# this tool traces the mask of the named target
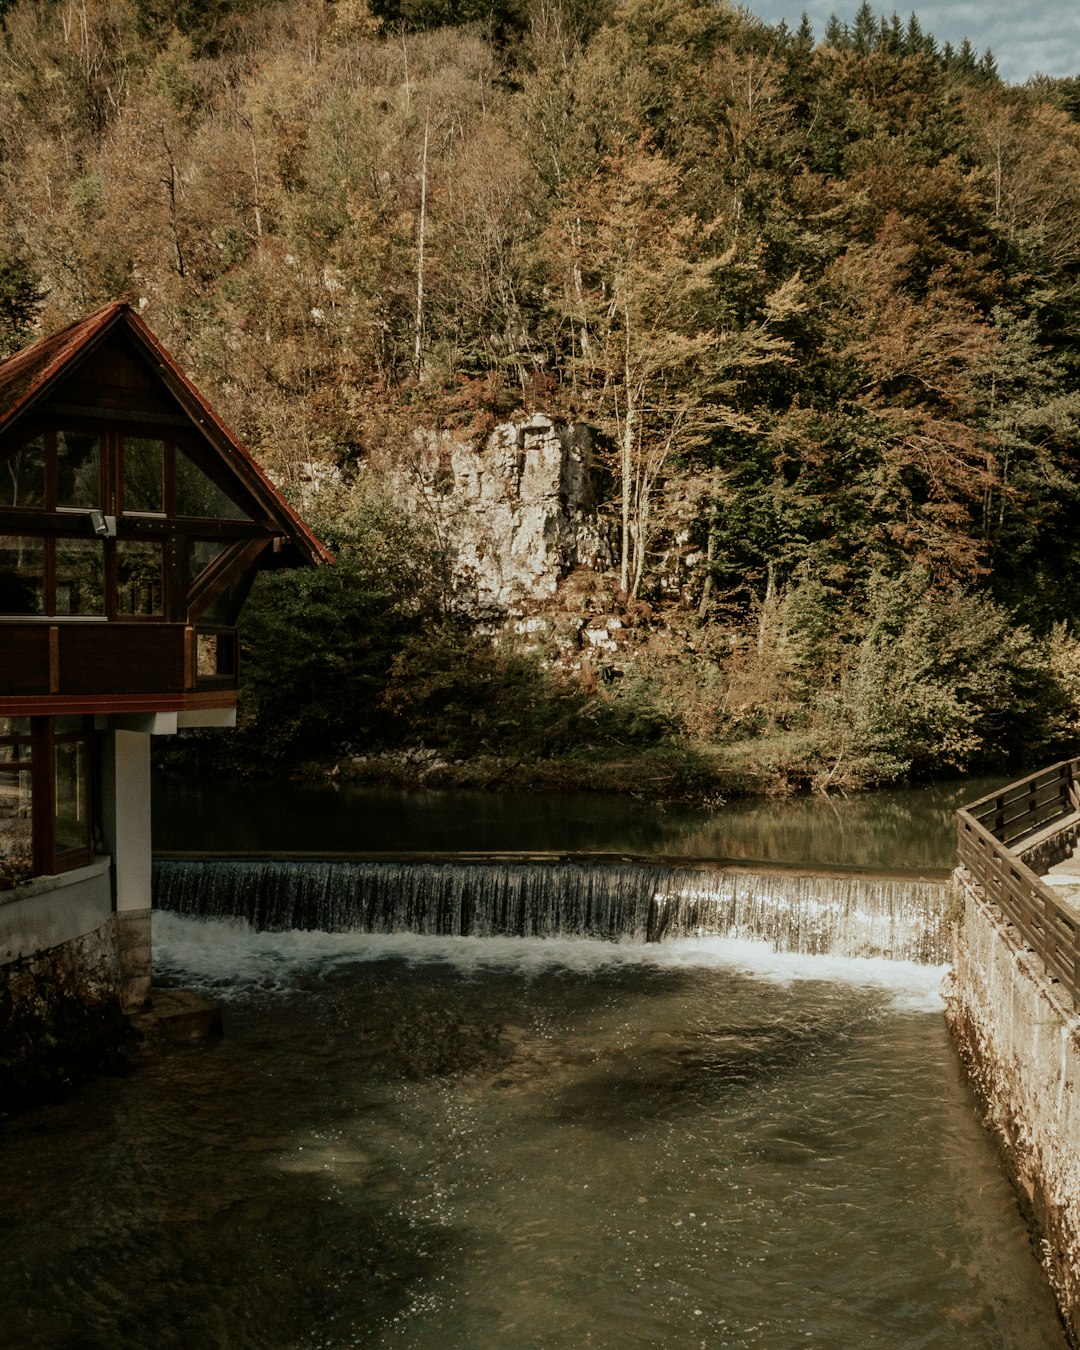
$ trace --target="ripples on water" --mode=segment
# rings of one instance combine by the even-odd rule
[[[758,945],[694,939],[647,947],[595,942],[453,939],[308,933],[254,934],[241,925],[157,916],[157,966],[165,981],[209,990],[226,1002],[227,1036],[219,1045],[153,1059],[128,1078],[92,1083],[70,1102],[7,1123],[0,1132],[3,1345],[78,1350],[173,1346],[316,1350],[365,1345],[514,1350],[518,1347],[856,1347],[1054,1350],[1065,1345],[1010,1194],[957,1071],[940,1015],[940,968],[775,955]]]

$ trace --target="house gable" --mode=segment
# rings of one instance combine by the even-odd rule
[[[257,571],[263,567],[319,564],[332,559],[141,320],[127,305],[113,305],[0,363],[0,712],[59,713],[124,709],[150,711],[234,704],[237,677],[236,616]]]

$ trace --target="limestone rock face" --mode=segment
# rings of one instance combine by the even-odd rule
[[[524,421],[497,425],[481,444],[470,443],[451,432],[416,432],[411,462],[394,470],[393,492],[404,508],[430,520],[449,553],[456,603],[474,618],[497,620],[526,612],[554,595],[560,579],[577,566],[600,568],[610,565],[611,549],[596,515],[597,483],[591,434],[584,425],[559,423],[535,414]]]

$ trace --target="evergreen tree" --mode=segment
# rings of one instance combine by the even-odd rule
[[[854,50],[861,54],[867,54],[873,49],[878,40],[878,23],[869,0],[862,0],[855,17],[851,35]]]
[[[847,25],[843,24],[834,12],[830,17],[825,29],[824,38],[825,45],[836,50],[845,50],[850,44],[850,37]]]
[[[25,345],[32,339],[33,331],[45,298],[42,280],[25,257],[14,254],[0,254],[0,359]]]

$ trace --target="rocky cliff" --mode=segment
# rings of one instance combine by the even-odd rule
[[[414,433],[411,455],[392,472],[392,491],[405,509],[429,519],[447,550],[456,600],[462,609],[479,620],[497,621],[524,614],[555,595],[559,580],[581,565],[600,570],[611,565],[611,551],[605,528],[596,513],[600,475],[595,463],[593,440],[587,427],[533,415],[524,420],[499,424],[479,444],[451,431]]]

